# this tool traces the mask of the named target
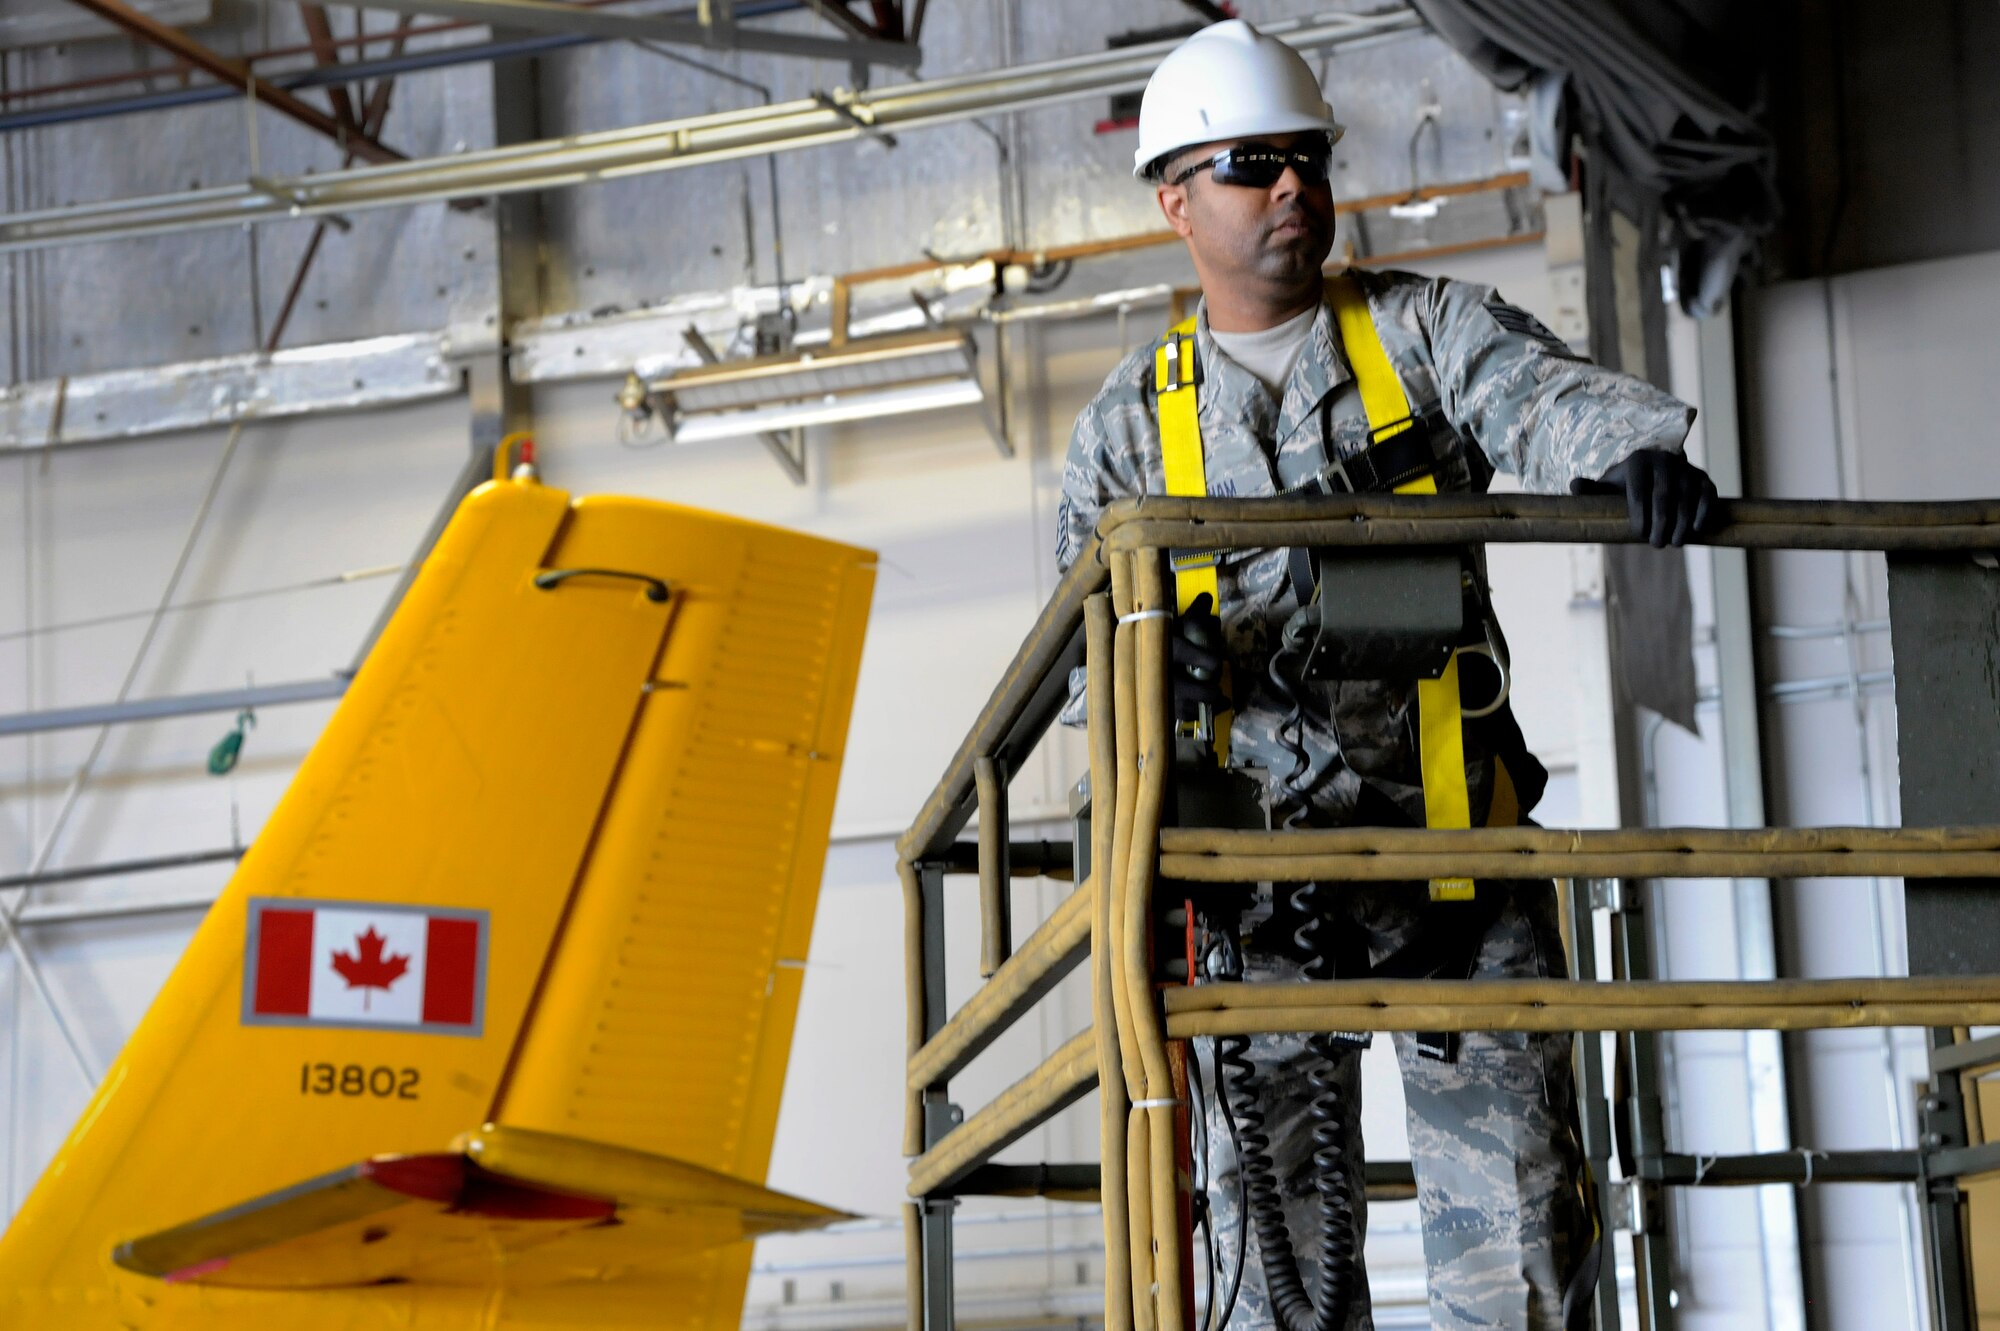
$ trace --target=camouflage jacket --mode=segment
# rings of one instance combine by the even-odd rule
[[[1603,369],[1580,357],[1534,319],[1484,286],[1399,272],[1358,272],[1377,330],[1415,411],[1432,402],[1477,457],[1464,456],[1437,477],[1440,490],[1483,490],[1492,471],[1513,475],[1531,492],[1565,493],[1572,478],[1595,478],[1640,448],[1680,448],[1695,413],[1687,405],[1635,378]],[[1284,551],[1242,551],[1229,557],[1219,571],[1220,609],[1232,664],[1236,710],[1230,763],[1285,777],[1292,793],[1311,802],[1328,822],[1352,821],[1363,780],[1395,801],[1416,824],[1423,810],[1414,725],[1414,682],[1345,681],[1311,685],[1295,741],[1308,757],[1303,765],[1277,732],[1291,710],[1267,679],[1270,649],[1299,600]],[[1268,497],[1305,483],[1368,446],[1368,422],[1329,307],[1322,308],[1279,403],[1256,377],[1222,353],[1209,331],[1205,306],[1197,313],[1198,409],[1210,496]],[[1125,357],[1077,419],[1065,463],[1057,561],[1065,570],[1085,547],[1104,506],[1120,498],[1166,493],[1153,383],[1153,345]],[[1481,818],[1491,791],[1491,753],[1469,726],[1465,747],[1474,815]],[[1081,720],[1080,671],[1064,720]]]

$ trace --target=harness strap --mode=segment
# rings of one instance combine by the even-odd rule
[[[1384,493],[1435,471],[1442,460],[1433,445],[1429,429],[1408,431],[1409,422],[1402,422],[1393,437],[1384,438],[1354,456],[1332,460],[1321,473],[1280,493],[1285,497],[1300,494]],[[1321,439],[1331,439],[1330,419],[1333,399],[1330,394],[1322,403]]]
[[[1155,351],[1155,387],[1166,491],[1170,496],[1205,497],[1208,492],[1203,444],[1199,425],[1196,393],[1195,316],[1189,316],[1170,330]],[[1218,616],[1221,609],[1216,560],[1208,555],[1176,556],[1169,557],[1175,578],[1177,610],[1184,613],[1205,593]],[[1213,718],[1213,746],[1219,765],[1228,763],[1231,712],[1222,712]]]
[[[1462,708],[1459,691],[1458,655],[1455,650],[1438,680],[1418,680],[1419,747],[1427,827],[1441,829],[1470,828],[1470,799],[1465,775]],[[1345,354],[1352,368],[1376,444],[1409,430],[1414,423],[1408,397],[1383,345],[1363,293],[1351,273],[1341,273],[1326,282]],[[1432,901],[1462,901],[1474,898],[1474,881],[1468,877],[1433,878],[1428,885]],[[1398,494],[1437,494],[1435,478],[1427,473],[1393,487]]]

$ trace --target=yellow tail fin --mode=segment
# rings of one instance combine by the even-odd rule
[[[712,514],[628,498],[583,499],[527,482],[485,485],[463,504],[293,784],[0,1246],[0,1324],[12,1327],[433,1327],[662,1325],[661,1290],[672,1287],[676,1326],[735,1327],[750,1259],[745,1235],[837,1217],[763,1189],[873,577],[867,552]],[[571,1214],[490,1215],[474,1203],[498,1190],[565,1199]]]

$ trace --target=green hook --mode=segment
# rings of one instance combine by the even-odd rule
[[[255,724],[254,711],[245,708],[238,715],[234,726],[210,750],[207,760],[207,770],[212,776],[223,776],[232,771],[237,764],[247,730]]]

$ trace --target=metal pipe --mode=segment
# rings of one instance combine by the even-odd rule
[[[906,1203],[901,1208],[905,1249],[904,1258],[906,1273],[906,1331],[924,1331],[924,1305],[921,1278],[924,1269],[922,1239],[922,1207],[916,1203]]]
[[[0,222],[0,251],[169,232],[561,187],[851,140],[865,133],[852,120],[864,121],[880,132],[897,132],[1138,88],[1174,43],[1168,41],[999,70],[851,93],[833,110],[810,99],[408,162],[297,176],[265,182],[266,188],[245,184],[19,213]],[[1417,13],[1405,6],[1374,15],[1332,15],[1271,25],[1269,31],[1308,51],[1346,47],[1422,30]]]
[[[325,679],[156,698],[118,701],[0,716],[0,737],[238,710],[340,698],[351,681],[338,676]]]
[[[1823,1151],[1798,1149],[1737,1155],[1670,1154],[1639,1159],[1639,1177],[1674,1186],[1699,1187],[1759,1186],[1777,1183],[1805,1186],[1839,1183],[1915,1183],[1924,1175],[1919,1152],[1908,1150]]]
[[[1067,881],[1074,881],[1074,847],[1069,841],[1011,840],[1008,845],[1007,866],[1012,877],[1044,877]],[[938,868],[947,875],[977,874],[979,870],[979,855],[977,843],[956,843],[948,854],[926,861],[927,865]],[[1049,811],[1040,816],[1040,821],[1053,821],[1064,816],[1063,812]],[[1015,821],[1038,821],[1034,817]]]
[[[1774,638],[1788,640],[1808,640],[1849,637],[1851,633],[1887,633],[1890,629],[1889,620],[1872,620],[1852,624],[1840,623],[1801,626],[1774,624],[1766,626],[1765,633]]]
[[[1033,1197],[1096,1206],[1101,1200],[1101,1170],[1095,1162],[1078,1164],[988,1165],[974,1171],[955,1188],[958,1197]]]
[[[24,889],[29,890],[64,883],[130,875],[240,859],[246,852],[246,847],[232,847],[122,861],[116,861],[0,877],[0,890]]]
[[[923,971],[924,905],[920,879],[916,867],[905,858],[897,863],[904,901],[905,1004],[906,1012],[906,1065],[917,1058],[925,1044],[927,1007],[925,979]],[[906,1097],[903,1142],[903,1155],[913,1158],[924,1152],[924,1110],[921,1090],[911,1089]]]
[[[1834,676],[1818,677],[1774,683],[1765,690],[1766,696],[1782,701],[1796,699],[1815,694],[1826,694],[1832,697],[1860,697],[1894,684],[1893,670],[1850,672]]]
[[[193,897],[153,898],[105,903],[66,903],[27,907],[15,916],[17,927],[26,928],[48,924],[70,924],[112,919],[125,919],[149,915],[191,912],[204,913],[214,905],[215,897],[205,895]]]

